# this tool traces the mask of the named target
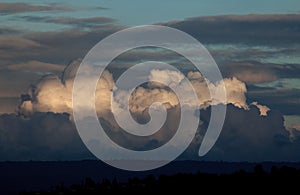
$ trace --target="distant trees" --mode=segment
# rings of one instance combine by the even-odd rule
[[[272,191],[281,189],[288,190],[293,184],[297,185],[300,178],[300,170],[284,166],[280,168],[273,166],[269,171],[265,171],[262,165],[258,165],[254,167],[253,172],[247,172],[243,170],[230,174],[207,174],[203,173],[191,174],[184,173],[172,175],[161,175],[157,177],[150,175],[144,178],[132,178],[125,182],[118,182],[116,178],[112,180],[105,179],[98,183],[89,178],[85,179],[84,183],[78,184],[74,184],[68,187],[61,184],[49,191],[21,192],[20,195],[31,195],[35,194],[46,195],[58,194],[62,195],[75,194],[104,194],[127,193],[146,193],[173,192],[177,190],[181,193],[184,189],[187,192],[204,192],[208,191],[212,193],[222,191],[223,193],[228,192],[237,192],[242,193],[241,189],[245,192],[249,192],[258,193],[262,190]]]

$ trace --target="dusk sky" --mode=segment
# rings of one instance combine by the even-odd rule
[[[210,108],[214,106],[207,90],[204,77],[191,66],[190,62],[171,51],[148,48],[133,50],[119,56],[103,74],[96,89],[96,110],[99,118],[114,141],[129,148],[137,150],[146,150],[160,147],[174,135],[173,125],[177,125],[179,102],[170,90],[154,83],[140,86],[132,95],[130,111],[136,121],[143,123],[149,120],[148,107],[154,102],[163,102],[168,112],[167,121],[160,131],[146,139],[141,140],[122,132],[112,116],[110,105],[110,93],[116,80],[124,70],[136,63],[151,60],[163,61],[175,66],[189,79],[199,98],[200,120],[197,133],[191,144],[179,158],[184,159],[239,161],[300,161],[300,155],[300,13],[300,0],[256,0],[250,1],[230,0],[226,1],[218,0],[167,0],[163,1],[121,0],[61,1],[51,0],[43,1],[29,0],[21,2],[12,0],[0,3],[0,160],[76,160],[96,158],[84,146],[75,128],[72,109],[72,87],[76,71],[83,58],[93,46],[104,38],[119,30],[138,25],[158,24],[175,28],[191,35],[205,46],[215,60],[222,74],[227,94],[227,102],[217,102],[227,105],[227,113],[221,135],[213,148],[204,157],[198,157],[197,153],[210,119]],[[147,75],[151,78],[162,78],[169,82],[176,82],[181,76],[171,71],[163,70],[156,70]],[[217,93],[219,84],[211,84]],[[118,103],[122,104],[122,93]]]

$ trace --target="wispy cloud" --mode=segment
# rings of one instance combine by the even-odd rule
[[[99,17],[83,18],[79,18],[63,17],[53,18],[55,17],[50,17],[44,16],[46,17],[30,16],[22,16],[21,18],[31,22],[38,22],[47,23],[62,24],[69,25],[77,27],[91,27],[89,28],[95,27],[101,25],[108,24],[116,22],[116,20],[112,18],[104,17]]]
[[[74,9],[74,8],[66,6],[60,4],[46,5],[35,5],[26,3],[18,2],[14,3],[2,2],[0,4],[0,14],[10,14],[28,12],[47,11],[69,11]]]
[[[64,65],[54,64],[37,61],[31,60],[33,61],[27,61],[29,62],[15,64],[9,65],[6,67],[4,67],[10,70],[21,71],[29,71],[45,73],[56,72],[60,72],[64,69]]]

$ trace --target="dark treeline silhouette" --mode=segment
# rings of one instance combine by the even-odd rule
[[[262,165],[256,165],[251,173],[243,170],[238,171],[231,174],[217,174],[201,173],[199,172],[194,174],[190,173],[180,173],[172,175],[161,175],[159,176],[149,175],[143,178],[134,177],[125,182],[120,182],[116,179],[104,179],[100,182],[96,182],[90,178],[85,179],[85,181],[80,184],[75,184],[68,186],[66,186],[62,183],[51,189],[46,191],[26,191],[20,192],[21,195],[48,195],[57,194],[61,195],[74,194],[105,194],[128,193],[157,193],[162,192],[169,193],[174,191],[191,193],[195,192],[200,193],[211,192],[209,193],[218,192],[226,193],[237,192],[243,194],[251,192],[256,193],[262,192],[262,190],[270,192],[271,191],[284,190],[285,193],[299,186],[300,176],[300,169],[284,166],[279,168],[274,165],[269,171],[265,171]]]

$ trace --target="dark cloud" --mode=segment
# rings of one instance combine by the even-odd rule
[[[16,49],[14,50],[29,48],[39,47],[41,46],[40,44],[29,39],[24,38],[16,35],[2,35],[0,38],[0,49],[3,50],[11,50]]]
[[[232,105],[228,105],[225,123],[220,136],[216,144],[206,156],[199,158],[197,154],[204,133],[210,118],[210,108],[201,111],[200,118],[202,122],[199,127],[198,132],[193,142],[181,158],[186,159],[218,160],[235,161],[298,161],[300,157],[298,150],[300,146],[296,139],[298,134],[294,132],[294,141],[290,140],[291,133],[284,128],[282,115],[276,111],[269,111],[267,116],[260,116],[259,109],[251,105],[249,110],[238,108]],[[76,131],[74,124],[70,120],[68,114],[43,113],[37,112],[26,118],[13,114],[0,115],[0,160],[67,160],[93,158],[90,153],[86,150]],[[125,133],[114,127],[109,122],[102,118],[101,123],[104,127],[109,128],[110,137],[118,143],[126,145],[128,147],[137,150],[146,150],[160,146],[163,141],[167,141],[174,132],[173,129],[175,124],[165,124],[171,129],[162,132],[148,140],[144,139],[141,140],[134,137],[130,137]],[[171,118],[179,111],[174,109],[167,111]],[[129,140],[130,145],[125,144]]]
[[[38,81],[40,79],[41,75],[36,73],[25,71],[18,71],[4,70],[0,70],[0,97],[19,97],[21,93],[26,93],[29,86],[34,83]]]
[[[231,62],[229,58],[228,61],[219,64],[219,67],[224,77],[235,77],[242,81],[247,83],[249,85],[260,83],[270,82],[278,80],[284,78],[299,78],[300,68],[299,64],[282,64],[268,63],[264,63],[257,61],[253,60],[249,61],[232,61]]]
[[[46,11],[64,11],[73,10],[73,8],[65,6],[59,4],[47,5],[34,5],[26,3],[17,2],[15,3],[1,2],[0,5],[0,14],[10,14],[26,12]]]
[[[257,107],[251,106],[249,110],[240,109],[232,105],[227,105],[227,113],[224,125],[220,136],[212,150],[205,156],[199,159],[206,160],[242,161],[255,161],[253,162],[262,161],[296,161],[300,159],[300,155],[298,153],[296,148],[299,147],[299,143],[294,143],[290,141],[290,136],[291,136],[284,126],[284,121],[282,116],[278,111],[270,110],[267,116],[261,116]],[[200,127],[200,132],[198,135],[198,139],[195,139],[185,155],[190,156],[194,156],[198,160],[197,154],[201,141],[201,135],[204,134],[206,128],[209,121],[210,108],[206,110],[201,110],[201,119],[203,123]]]
[[[13,114],[0,115],[0,128],[1,132],[0,137],[0,160],[71,160],[91,158],[90,153],[85,148],[78,135],[73,123],[69,119],[69,114],[39,113],[34,113],[30,118],[26,118]]]
[[[177,21],[165,23],[166,25],[185,31],[204,43],[233,43],[256,44],[274,45],[279,44],[294,44],[300,41],[300,15],[296,14],[276,15],[236,15],[214,16],[190,18],[182,21]]]
[[[281,89],[262,87],[256,87],[250,86],[248,87],[249,89],[247,95],[249,101],[254,100],[258,101],[263,104],[267,105],[272,108],[270,109],[275,109],[280,110],[282,114],[289,115],[299,115],[300,113],[300,99],[299,101],[300,94],[300,90],[298,89]]]
[[[29,16],[22,16],[21,18],[31,22],[38,22],[49,23],[62,24],[71,25],[77,27],[88,27],[90,28],[105,24],[116,22],[116,20],[112,18],[104,17],[99,17],[83,18],[79,18],[63,17],[55,18],[51,17],[47,17]]]
[[[5,27],[7,28],[0,27],[0,35],[9,35],[21,33],[19,32],[21,31],[13,28]]]
[[[67,64],[70,60],[79,58],[83,58],[91,48],[105,37],[115,32],[122,28],[114,25],[103,25],[96,30],[90,31],[85,31],[78,29],[73,29],[57,32],[41,32],[29,33],[23,37],[29,39],[39,43],[40,44],[46,47],[36,53],[27,52],[25,57],[41,61],[46,61],[50,63]]]
[[[16,113],[18,105],[20,104],[20,98],[18,97],[0,97],[0,115],[3,114],[7,114]]]
[[[224,76],[229,77],[235,77],[242,81],[248,83],[246,84],[260,83],[265,82],[272,81],[276,80],[278,76],[275,72],[275,67],[271,65],[259,63],[260,62],[251,61],[253,62],[231,62],[220,67]]]
[[[1,58],[0,62],[2,62],[0,66],[5,66],[9,64],[22,62],[27,61],[31,59],[35,58],[40,55],[38,54],[45,49],[41,44],[35,41],[25,38],[20,35],[0,35],[0,54]]]
[[[1,62],[0,66],[23,63],[30,61],[37,61],[46,62],[54,64],[66,64],[72,60],[72,59],[83,58],[90,49],[97,43],[105,37],[122,28],[111,24],[104,24],[91,31],[86,31],[82,29],[70,29],[62,31],[44,32],[23,32],[22,34],[14,35],[0,35],[0,50]]]
[[[27,61],[29,62],[14,64],[10,65],[6,67],[6,69],[18,71],[29,71],[43,73],[47,73],[47,74],[51,72],[62,72],[64,68],[64,65],[54,64],[37,61]]]
[[[240,61],[238,62],[230,62],[220,66],[223,76],[228,77],[232,76],[236,77],[240,80],[246,82],[248,91],[247,94],[247,98],[248,102],[257,101],[264,105],[266,105],[272,109],[280,110],[283,114],[287,115],[296,114],[296,115],[300,114],[300,103],[299,99],[300,95],[300,90],[293,87],[293,82],[297,82],[299,78],[300,72],[300,68],[299,64],[285,64],[263,63],[255,61]],[[284,82],[290,80],[292,81],[289,84]],[[294,78],[296,81],[293,81]]]
[[[290,47],[297,43],[299,39],[299,15],[247,15],[245,16],[222,16],[194,18],[166,24],[187,32],[199,39],[202,42],[223,44],[221,43],[239,43],[250,44],[255,43],[264,44],[289,43],[285,48],[277,49],[273,51],[266,51],[262,48],[254,48],[242,49],[236,48],[234,52],[225,48],[220,51],[211,49],[213,56],[222,64],[231,61],[259,60],[268,57],[274,57],[284,54],[288,55],[290,54],[295,55],[299,53],[299,49]],[[22,63],[33,60],[44,61],[51,63],[61,64],[65,64],[74,59],[81,58],[98,42],[105,37],[125,27],[114,25],[114,19],[101,17],[89,18],[54,18],[25,16],[28,20],[46,22],[50,22],[64,24],[69,24],[77,28],[56,32],[26,32],[19,36],[13,37],[16,41],[6,41],[6,36],[2,40],[7,49],[8,42],[10,42],[9,49],[2,50],[0,55],[4,57],[3,59],[11,60],[13,64],[18,63]],[[158,51],[155,55],[148,53],[138,52],[127,56],[133,60],[140,59],[140,53],[142,57],[146,55],[152,59],[159,55]],[[24,48],[31,42],[37,44],[29,50],[17,51],[13,48]],[[178,61],[178,58],[163,52],[165,57],[170,57],[171,61]],[[89,27],[88,31],[82,29],[79,27]],[[271,80],[271,73],[267,72],[268,76]],[[29,43],[24,43],[24,38]],[[128,64],[130,59],[125,59]],[[277,36],[276,40],[273,36]],[[229,32],[222,32],[225,30]],[[23,39],[20,41],[16,40]]]
[[[105,17],[101,17],[83,18],[70,18],[66,17],[64,18],[55,18],[48,20],[50,22],[64,24],[74,24],[78,25],[79,24],[83,25],[92,24],[105,24],[109,23],[116,22],[116,20],[111,18]]]

